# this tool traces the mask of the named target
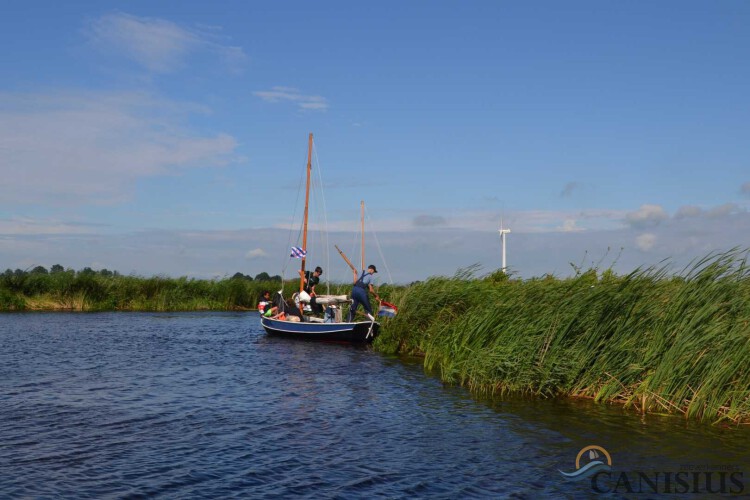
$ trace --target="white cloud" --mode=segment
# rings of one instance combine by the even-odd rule
[[[582,231],[615,229],[621,227],[625,212],[616,210],[589,209],[576,211],[531,210],[527,211],[475,211],[455,210],[444,216],[432,215],[411,211],[399,211],[397,215],[387,217],[381,216],[376,219],[377,229],[408,232],[422,229],[431,230],[435,228],[469,230],[496,233],[500,226],[500,219],[504,219],[504,226],[513,230],[514,233],[552,233],[564,231]],[[346,221],[328,221],[328,230],[353,231],[358,230],[359,222],[353,219]],[[289,228],[289,224],[277,227]]]
[[[254,248],[256,249],[251,250],[246,253],[245,258],[248,260],[252,260],[260,258],[265,257],[268,255],[263,249],[259,248]]]
[[[722,205],[714,207],[707,211],[707,215],[712,218],[722,217],[736,213],[740,210],[739,206],[733,203],[727,203]]]
[[[661,222],[668,219],[668,215],[660,205],[644,204],[637,210],[626,215],[626,221],[633,227],[639,228],[656,226]]]
[[[81,231],[78,223],[42,220],[28,226],[22,233],[0,236],[0,253],[3,257],[3,267],[24,268],[33,265],[50,266],[57,263],[77,269],[97,263],[106,263],[106,267],[126,274],[213,277],[230,276],[237,272],[253,275],[263,272],[280,275],[288,253],[289,231],[278,229],[222,231],[153,231],[111,235],[111,228],[86,227],[87,234],[43,233],[44,225],[70,226],[71,231]],[[572,273],[570,262],[603,268],[611,264],[617,273],[628,273],[640,266],[661,266],[664,259],[674,264],[673,270],[678,271],[691,261],[717,251],[750,246],[750,213],[741,212],[718,218],[669,219],[660,226],[658,233],[620,226],[616,229],[563,232],[517,232],[514,224],[507,241],[508,266],[521,277],[540,276],[547,273],[565,277]],[[369,238],[367,254],[378,267],[387,265],[395,280],[402,283],[437,275],[451,275],[459,268],[479,263],[486,272],[501,266],[500,240],[494,223],[488,230],[446,228],[422,230],[395,231],[378,219],[377,246],[374,238]],[[341,282],[351,280],[351,273],[332,246],[329,256],[320,255],[320,248],[313,259],[324,266],[330,279]],[[357,227],[349,231],[330,234],[330,242],[338,244],[351,256],[347,242],[356,247]],[[248,259],[248,249],[263,249],[269,254],[263,258]],[[39,234],[34,234],[33,227],[40,228]]]
[[[640,250],[647,251],[651,250],[654,246],[656,242],[657,237],[652,233],[644,233],[637,236],[635,240],[636,245]]]
[[[445,226],[447,222],[445,218],[441,216],[433,215],[419,215],[413,218],[413,225],[417,227],[428,227]]]
[[[0,184],[0,200],[5,203],[85,204],[90,203],[107,204],[119,202],[129,197],[138,178],[176,173],[185,168],[223,165],[230,161],[236,145],[234,138],[225,134],[208,136],[192,132],[184,126],[187,115],[202,109],[190,104],[177,103],[138,93],[104,94],[0,94],[0,173],[4,181]]]
[[[601,229],[615,229],[621,225],[621,221],[624,216],[624,212],[615,210],[587,209],[588,210],[572,211],[536,210],[511,212],[505,219],[507,226],[516,232],[535,233],[586,231]],[[482,230],[476,222],[469,222],[466,227]],[[484,223],[487,229],[492,230],[494,226]],[[500,220],[496,214],[493,219]]]
[[[12,218],[0,219],[0,235],[65,235],[90,234],[95,232],[101,228],[96,225],[75,223],[51,219],[43,219],[28,217],[10,217]]]
[[[140,17],[123,13],[111,13],[90,22],[86,31],[92,43],[100,49],[107,48],[116,51],[152,72],[161,73],[169,73],[186,66],[188,55],[204,52],[215,55],[233,70],[237,70],[246,58],[243,50],[238,47],[226,45],[218,42],[214,33],[183,27],[171,21],[156,18]]]
[[[578,227],[577,225],[577,221],[574,219],[565,219],[562,226],[560,229],[563,232],[571,232],[582,231],[582,228]]]
[[[700,207],[689,205],[683,206],[679,208],[675,215],[675,219],[680,219],[697,217],[702,215],[703,211]]]
[[[705,209],[695,206],[686,206],[680,207],[674,217],[675,220],[702,217],[707,217],[712,219],[723,218],[727,216],[744,212],[746,210],[734,203],[726,203],[714,207]]]
[[[281,102],[294,102],[302,109],[306,110],[323,111],[328,110],[328,102],[324,97],[316,95],[303,95],[297,88],[277,86],[268,91],[256,91],[252,94],[268,102],[274,103]]]

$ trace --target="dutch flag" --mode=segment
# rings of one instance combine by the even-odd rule
[[[303,249],[299,247],[292,247],[290,257],[296,258],[300,258],[301,259],[306,257],[306,251]]]
[[[395,305],[385,301],[381,301],[380,306],[378,312],[378,316],[394,317],[397,313],[398,309]]]

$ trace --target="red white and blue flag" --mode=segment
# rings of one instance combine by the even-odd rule
[[[398,309],[395,305],[385,301],[381,301],[380,306],[378,312],[378,316],[394,317],[397,313]]]
[[[299,247],[292,247],[290,257],[296,258],[300,258],[301,259],[306,257],[306,251],[303,249]]]

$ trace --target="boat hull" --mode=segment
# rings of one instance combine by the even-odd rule
[[[268,334],[304,340],[355,343],[371,343],[378,334],[380,325],[376,322],[331,323],[297,322],[291,322],[263,317],[260,322]]]

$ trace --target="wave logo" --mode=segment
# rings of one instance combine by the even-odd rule
[[[604,471],[608,472],[611,471],[612,462],[610,454],[602,447],[597,445],[589,445],[580,450],[576,458],[576,471],[569,473],[558,471],[565,477],[570,480],[578,481],[589,477],[599,472]],[[584,464],[582,467],[582,461]]]

